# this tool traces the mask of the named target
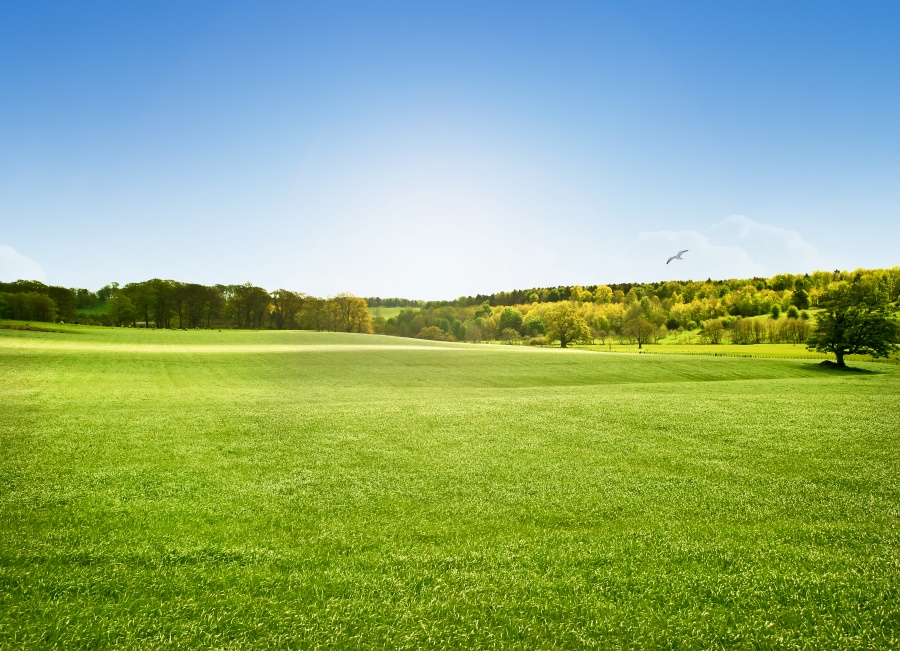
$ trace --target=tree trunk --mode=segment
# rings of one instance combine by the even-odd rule
[[[844,361],[844,351],[835,351],[837,366],[843,368],[847,367]]]

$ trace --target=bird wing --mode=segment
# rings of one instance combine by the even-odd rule
[[[681,250],[683,251],[679,251],[678,255],[679,257],[684,253],[690,251],[688,250]]]
[[[669,264],[672,260],[676,258],[676,256],[672,256],[667,260],[666,264]]]

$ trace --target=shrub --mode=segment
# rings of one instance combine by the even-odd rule
[[[500,332],[499,337],[500,340],[506,342],[511,343],[520,339],[518,332],[512,328],[505,328]]]
[[[428,326],[421,329],[416,338],[429,340],[442,341],[446,340],[446,333],[440,328],[436,326]]]

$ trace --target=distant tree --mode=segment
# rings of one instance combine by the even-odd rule
[[[150,306],[155,324],[157,328],[169,328],[173,309],[173,295],[175,292],[175,285],[172,281],[157,279],[152,279],[144,284],[149,286],[153,301]]]
[[[657,327],[652,336],[653,341],[658,344],[660,340],[665,339],[669,334],[667,327],[664,325],[660,325],[662,326]]]
[[[613,301],[613,291],[608,285],[601,285],[596,287],[594,294],[594,301],[601,304],[607,304]]]
[[[808,349],[835,354],[838,367],[846,367],[844,356],[851,354],[869,354],[876,358],[885,357],[897,350],[900,343],[900,324],[892,314],[886,291],[879,285],[855,282],[839,284],[825,291],[819,298],[818,304],[822,311],[818,314],[815,331],[808,337]]]
[[[443,341],[447,339],[447,334],[440,328],[436,326],[429,326],[422,328],[416,336],[415,338],[438,341]]]
[[[731,343],[736,344],[749,344],[754,343],[753,324],[754,320],[749,318],[742,318],[735,321],[731,330]]]
[[[483,335],[480,326],[475,323],[468,323],[466,326],[465,339],[468,341],[479,342],[483,340]]]
[[[520,339],[520,335],[518,331],[512,328],[506,328],[502,329],[498,337],[500,341],[511,343]]]
[[[505,307],[500,316],[498,322],[498,330],[502,331],[508,329],[515,330],[517,333],[521,331],[523,323],[523,316],[519,311],[511,307]]]
[[[134,306],[128,296],[120,292],[111,297],[108,301],[109,305],[109,316],[113,323],[120,326],[133,324],[135,319]]]
[[[580,286],[572,286],[570,289],[570,300],[582,303],[587,302],[593,302],[594,298],[594,294],[590,291]]]
[[[638,344],[640,350],[643,344],[648,342],[655,336],[658,327],[642,316],[638,316],[626,321],[623,325],[623,333]]]
[[[701,338],[705,341],[712,344],[719,344],[724,336],[725,329],[724,324],[721,319],[715,318],[702,322]]]
[[[547,338],[550,342],[559,341],[561,348],[566,348],[568,344],[577,341],[590,341],[590,331],[587,323],[571,305],[565,302],[561,302],[548,309],[544,316]]]
[[[217,285],[207,288],[206,319],[206,327],[210,329],[213,318],[217,319],[221,318],[225,311],[227,303],[226,300],[226,287],[222,285]]]
[[[485,300],[481,305],[477,311],[476,309],[475,316],[478,317],[490,317],[493,313],[493,311],[489,300]]]
[[[313,329],[319,331],[326,329],[327,322],[326,305],[327,301],[321,298],[313,297],[306,301],[302,309],[302,315],[306,328]]]
[[[372,334],[373,330],[371,316],[365,299],[350,295],[348,299],[347,315],[347,319],[346,323],[348,332]]]
[[[106,285],[96,292],[96,295],[100,302],[105,302],[112,298],[113,294],[114,296],[120,286],[117,282],[113,282],[107,285]]]
[[[271,293],[272,303],[272,310],[271,319],[273,324],[276,329],[292,329],[297,328],[297,316],[302,308],[306,297],[305,295],[296,293],[285,289],[278,289]]]
[[[537,314],[530,314],[525,320],[523,326],[525,334],[529,336],[543,335],[546,330],[546,326],[542,317]]]
[[[56,303],[48,294],[37,291],[18,291],[14,293],[6,293],[2,295],[2,302],[0,306],[2,311],[1,317],[22,320],[52,322],[58,318],[59,314]]]
[[[781,312],[781,308],[778,304],[774,304],[771,309],[770,315],[771,314],[771,319],[777,320],[780,316]]]
[[[764,320],[758,319],[753,319],[752,323],[753,339],[756,344],[762,343],[766,333],[765,323]]]
[[[809,309],[810,305],[810,296],[808,291],[805,288],[801,287],[794,291],[790,298],[791,304],[799,310]]]
[[[451,332],[454,337],[457,341],[461,341],[466,339],[466,335],[467,331],[466,324],[462,321],[457,320],[452,323],[451,328]]]
[[[63,320],[68,321],[74,321],[76,318],[77,300],[76,293],[70,289],[56,286],[50,286],[46,288],[46,294],[51,298],[55,308],[44,313],[48,314],[53,311],[53,318],[39,320],[54,320],[58,317]]]
[[[136,326],[138,320],[142,320],[143,326],[149,326],[150,320],[150,308],[154,301],[153,291],[148,282],[143,282],[139,283],[130,283],[118,290],[117,294],[121,293],[130,299],[133,307],[133,318]]]
[[[100,301],[97,294],[86,289],[82,288],[74,288],[69,291],[75,292],[76,302],[76,308],[80,310],[95,307]]]

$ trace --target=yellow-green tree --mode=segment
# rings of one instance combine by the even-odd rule
[[[562,302],[556,304],[545,312],[543,319],[545,324],[547,340],[551,342],[559,341],[562,348],[566,348],[569,343],[580,341],[589,341],[591,336],[589,328],[584,318],[580,316],[577,310],[568,303]]]
[[[844,356],[852,354],[869,354],[875,357],[885,357],[897,350],[900,342],[900,323],[892,314],[893,308],[888,302],[888,293],[883,285],[860,282],[839,284],[825,291],[820,297],[818,303],[822,309],[817,318],[816,330],[808,340],[808,349],[835,354],[838,367],[846,367]]]

